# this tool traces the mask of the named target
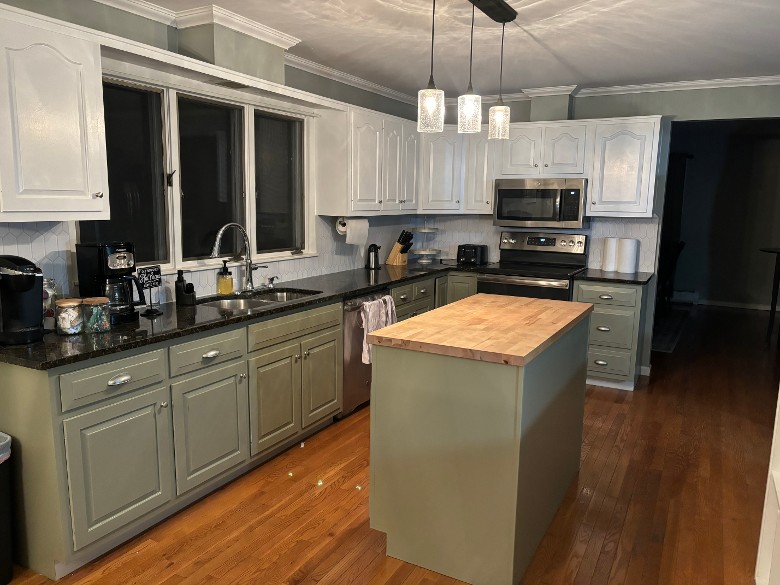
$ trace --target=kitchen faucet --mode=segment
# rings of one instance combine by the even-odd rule
[[[254,290],[254,286],[252,273],[255,269],[268,266],[253,265],[251,254],[251,247],[248,235],[244,227],[237,223],[228,223],[221,227],[217,233],[215,241],[211,253],[211,258],[217,258],[220,254],[221,240],[225,231],[229,228],[233,227],[240,231],[244,239],[245,255],[245,265],[244,288],[242,292],[250,292]]]

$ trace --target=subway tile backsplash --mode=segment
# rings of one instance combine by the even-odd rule
[[[440,229],[434,236],[415,235],[416,245],[440,249],[444,258],[456,258],[458,243],[488,244],[491,262],[499,259],[498,241],[502,228],[492,226],[492,216],[473,215],[469,216],[391,216],[370,218],[369,243],[376,243],[382,246],[380,257],[384,261],[401,230],[425,224]],[[0,223],[0,254],[21,256],[36,262],[42,269],[45,276],[56,278],[58,289],[65,295],[70,294],[69,269],[71,242],[67,223],[61,222],[37,222],[33,223]],[[278,275],[282,286],[287,281],[310,276],[359,268],[365,264],[365,250],[361,247],[349,245],[335,231],[335,217],[316,217],[317,257],[268,262],[269,268],[255,272],[255,282],[264,282],[267,276]],[[636,238],[640,240],[640,271],[654,271],[659,233],[659,219],[654,217],[645,219],[595,218],[591,221],[588,266],[600,269],[604,237]],[[216,293],[216,269],[204,269],[187,274],[188,281],[193,283],[199,297]],[[175,275],[167,275],[160,293],[161,302],[173,301]],[[243,276],[238,268],[232,268],[236,282],[240,283]]]

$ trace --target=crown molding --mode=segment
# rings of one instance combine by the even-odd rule
[[[417,97],[406,94],[326,66],[292,54],[287,53],[285,56],[285,64],[294,68],[298,69],[345,84],[386,97],[409,104],[417,104]]]
[[[579,86],[575,85],[570,85],[566,86],[561,86],[538,88],[523,89],[523,93],[532,98],[535,97],[542,97],[560,95],[576,95]]]
[[[581,89],[578,93],[578,97],[598,96],[628,94],[709,89],[780,85],[780,76],[765,76],[761,77],[755,77],[720,79],[645,84]]]
[[[174,26],[176,21],[176,12],[164,8],[144,0],[94,0],[100,3],[109,6],[170,26]]]
[[[184,29],[207,24],[218,24],[282,48],[286,51],[293,46],[300,43],[300,39],[261,24],[215,5],[209,5],[193,9],[177,12],[175,20],[177,28]]]
[[[517,92],[519,93],[502,94],[502,100],[507,104],[510,102],[529,101],[531,98],[523,92]],[[492,95],[482,95],[481,98],[482,104],[494,104],[498,102],[498,94],[494,94]],[[458,101],[458,98],[445,98],[445,105],[457,105]]]

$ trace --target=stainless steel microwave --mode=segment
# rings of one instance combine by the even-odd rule
[[[551,228],[582,228],[588,226],[588,219],[584,216],[587,179],[499,179],[495,180],[494,225],[506,227]]]

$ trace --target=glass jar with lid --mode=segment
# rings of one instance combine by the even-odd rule
[[[55,330],[55,315],[56,283],[53,278],[43,278],[43,325],[45,330]]]
[[[83,308],[84,330],[87,333],[97,333],[109,331],[110,327],[109,301],[108,297],[93,297],[83,299]]]
[[[56,315],[56,330],[58,334],[69,335],[81,333],[83,329],[82,300],[73,298],[74,299],[62,299],[55,301]]]

